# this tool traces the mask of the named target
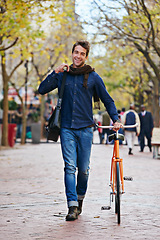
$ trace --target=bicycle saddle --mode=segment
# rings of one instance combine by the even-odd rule
[[[109,142],[113,140],[120,140],[124,141],[124,135],[119,133],[118,134],[118,138],[116,138],[116,133],[114,133],[108,136],[108,138]]]

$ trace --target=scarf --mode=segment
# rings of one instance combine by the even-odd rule
[[[86,90],[88,88],[87,83],[89,75],[89,73],[93,72],[94,71],[96,70],[89,65],[84,65],[83,67],[77,68],[73,68],[73,65],[70,65],[70,68],[69,73],[72,75],[82,75],[82,74],[84,75],[83,86]],[[94,102],[94,108],[96,109],[100,109],[100,101],[96,91],[96,89],[94,89],[94,96],[93,94]]]

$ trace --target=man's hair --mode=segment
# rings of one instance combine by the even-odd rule
[[[72,54],[74,51],[75,47],[79,45],[86,49],[86,58],[88,56],[90,48],[90,45],[88,41],[84,40],[80,40],[78,41],[73,45],[72,50]]]
[[[130,109],[133,109],[134,111],[135,107],[134,103],[133,103],[131,104],[130,105]]]

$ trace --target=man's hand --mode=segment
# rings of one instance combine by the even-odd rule
[[[123,128],[123,124],[120,122],[116,122],[112,125],[114,126],[113,130],[116,131],[117,131],[121,128]]]
[[[67,67],[67,73],[69,70],[69,65],[65,63],[63,63],[55,69],[55,73],[64,72],[64,67]]]

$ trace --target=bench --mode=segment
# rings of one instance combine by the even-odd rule
[[[160,154],[159,150],[160,144],[160,128],[154,128],[153,131],[152,141],[153,151],[153,158],[157,159],[160,158]]]

